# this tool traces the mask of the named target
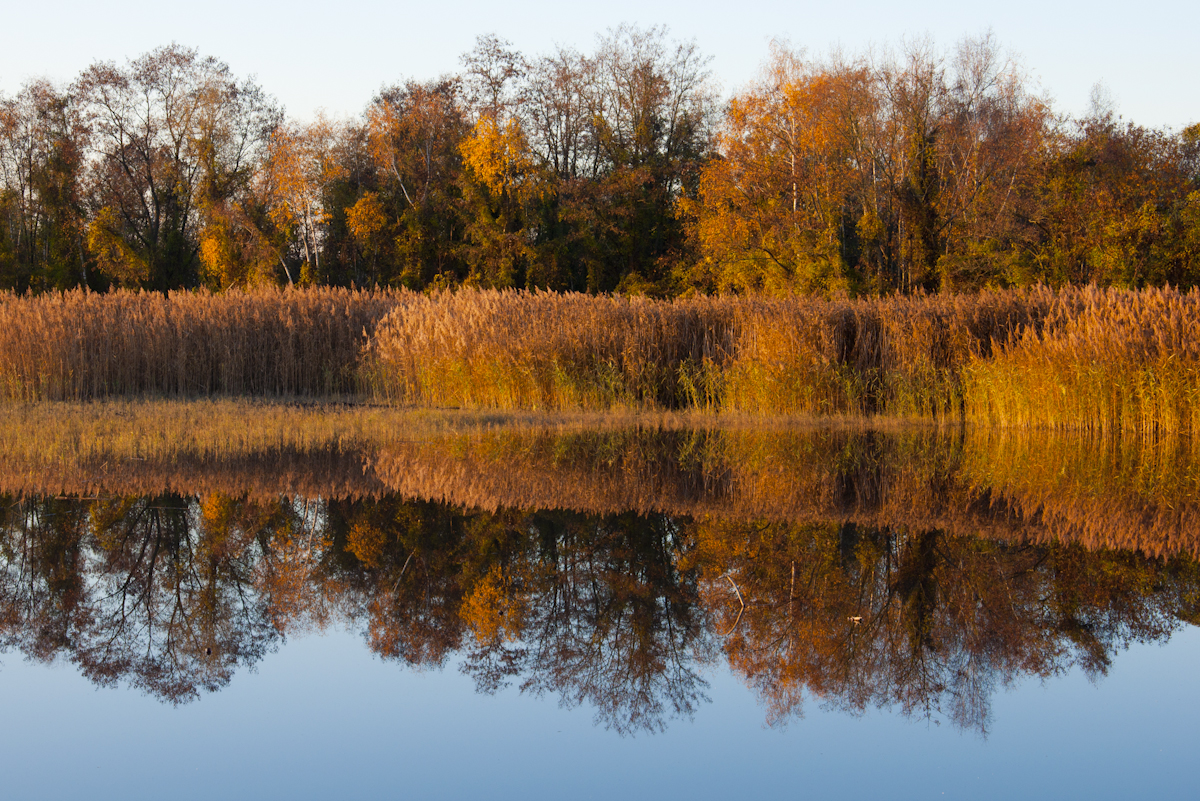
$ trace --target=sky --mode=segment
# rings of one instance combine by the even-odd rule
[[[471,48],[477,35],[496,34],[530,57],[551,51],[558,44],[589,52],[601,33],[622,23],[668,26],[673,39],[694,40],[701,52],[712,57],[711,70],[727,97],[755,77],[773,39],[785,40],[817,57],[836,47],[849,54],[900,47],[905,39],[928,37],[948,52],[957,40],[991,30],[999,43],[1018,60],[1058,112],[1077,115],[1088,111],[1093,85],[1103,83],[1118,115],[1142,125],[1178,129],[1200,120],[1200,68],[1195,57],[1195,33],[1200,27],[1200,3],[1063,3],[1056,0],[1016,0],[998,5],[931,0],[920,5],[883,0],[842,0],[835,2],[621,0],[587,3],[538,0],[491,2],[344,0],[338,3],[213,0],[201,4],[138,0],[27,0],[8,4],[0,31],[0,93],[12,96],[28,79],[42,77],[65,84],[95,60],[122,62],[174,41],[225,61],[238,77],[252,76],[297,119],[311,119],[319,109],[336,118],[358,116],[381,87],[409,79],[425,80],[458,70],[460,55]]]

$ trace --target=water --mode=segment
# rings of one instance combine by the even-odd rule
[[[0,765],[11,798],[558,797],[963,798],[1189,796],[1190,740],[1198,698],[1200,567],[1195,562],[1190,451],[1178,443],[979,444],[966,434],[828,432],[491,432],[307,456],[307,476],[358,458],[361,487],[338,483],[339,497],[248,489],[236,463],[208,461],[203,491],[186,492],[195,464],[135,464],[104,487],[70,485],[50,496],[11,486],[0,528],[0,703],[6,714]],[[1139,531],[1112,525],[1112,519],[1143,521]]]
[[[7,795],[14,798],[177,798],[420,797],[582,797],[790,797],[1007,798],[1188,797],[1197,692],[1195,672],[1200,641],[1191,629],[1174,637],[1168,647],[1140,646],[1120,655],[1109,675],[1093,685],[1077,672],[1042,684],[1033,680],[996,697],[993,728],[987,738],[881,711],[856,717],[815,709],[783,731],[763,728],[761,710],[741,683],[722,670],[711,675],[712,702],[658,736],[621,737],[593,725],[587,710],[562,710],[553,699],[535,699],[508,690],[494,697],[475,694],[472,682],[452,668],[417,673],[371,657],[359,637],[343,632],[294,639],[225,689],[194,704],[174,709],[131,689],[97,690],[68,666],[44,667],[7,656],[0,678],[0,700],[8,720],[0,745]]]

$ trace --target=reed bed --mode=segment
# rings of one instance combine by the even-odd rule
[[[720,408],[767,415],[791,414],[873,414],[925,418],[959,417],[964,402],[961,369],[969,360],[989,358],[994,343],[1007,343],[1024,330],[1039,326],[1055,295],[1047,288],[955,295],[823,300],[803,297],[779,299],[750,298],[737,303],[730,356],[722,366]]]
[[[660,301],[567,294],[467,291],[424,296],[393,311],[380,325],[364,359],[364,384],[377,400],[398,404],[506,409],[698,409],[765,416],[885,415],[906,418],[973,421],[991,425],[1191,433],[1200,421],[1200,295],[1163,288],[1140,291],[1036,288],[970,294],[859,299],[728,297]]]
[[[471,291],[430,295],[395,310],[379,326],[364,363],[374,397],[385,402],[437,406],[544,409],[687,408],[766,415],[885,414],[936,418],[962,413],[961,368],[970,358],[990,354],[993,342],[1008,342],[1026,328],[1037,326],[1055,299],[1050,289],[1036,289],[971,295],[824,301],[815,298],[699,297],[666,301],[567,294]]]
[[[251,291],[150,293],[124,291],[102,294],[80,291],[34,296],[0,295],[0,397],[11,401],[80,400],[126,396],[199,397],[217,395],[291,396],[334,396],[358,391],[358,356],[381,318],[406,301],[407,294],[322,288],[301,290],[256,289]]]
[[[972,358],[964,367],[966,419],[991,425],[1031,426],[1108,431],[1133,431],[1156,436],[1198,432],[1200,424],[1200,294],[1179,292],[1170,288],[1129,291],[1088,288],[1056,293],[1041,325],[1023,327],[1020,336],[1002,342],[990,358]]]
[[[657,412],[685,410],[759,417],[864,415],[1009,426],[1136,432],[1145,436],[1190,435],[1200,427],[1200,294],[1159,288],[1142,291],[1038,288],[970,294],[859,299],[695,297],[672,300],[532,292],[466,290],[428,294],[315,289],[211,293],[69,293],[27,297],[0,294],[0,400],[25,401],[150,397],[183,398],[233,396],[368,400],[390,405],[525,412]]]
[[[427,295],[390,314],[378,329],[369,349],[369,384],[377,397],[393,403],[483,408],[568,409],[663,408],[702,404],[711,394],[703,382],[705,364],[723,361],[730,346],[730,324],[735,301],[702,297],[666,302],[642,298],[506,291],[458,291]]]

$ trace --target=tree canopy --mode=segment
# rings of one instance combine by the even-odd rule
[[[289,120],[261,86],[233,75],[225,63],[177,44],[159,48],[121,65],[98,61],[67,87],[32,80],[13,98],[0,97],[0,287],[30,292],[69,287],[222,288],[266,283],[430,287],[467,285],[668,295],[729,292],[883,294],[1031,284],[1195,285],[1200,264],[1200,136],[1195,125],[1180,132],[1149,129],[1121,119],[1101,102],[1080,120],[1061,116],[991,36],[964,39],[948,52],[922,40],[889,54],[816,58],[774,43],[758,79],[721,102],[705,54],[661,29],[623,25],[598,37],[590,54],[562,48],[531,58],[496,36],[480,36],[455,75],[402,81],[383,88],[357,120]]]

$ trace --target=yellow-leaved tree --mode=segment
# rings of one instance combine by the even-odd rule
[[[269,199],[269,215],[287,245],[280,257],[290,284],[298,279],[302,284],[319,277],[323,227],[330,218],[322,198],[327,187],[342,176],[344,169],[336,157],[335,146],[340,132],[339,125],[320,115],[316,120],[306,125],[291,123],[278,128],[269,140],[268,156],[261,174],[262,191]],[[294,252],[299,265],[299,275],[295,275],[288,264],[290,252]]]
[[[765,291],[775,293],[842,289],[846,282],[845,228],[859,222],[846,216],[858,183],[858,165],[864,162],[858,121],[870,114],[872,102],[866,69],[853,66],[813,69],[791,51],[775,45],[762,81],[731,100],[717,143],[719,155],[702,170],[699,198],[680,200],[680,212],[688,218],[702,259],[688,278],[701,288],[725,292]]]
[[[118,285],[131,288],[136,287],[149,278],[150,272],[147,262],[129,244],[123,233],[125,228],[119,214],[109,206],[104,206],[94,217],[87,229],[88,248],[94,257],[98,268]]]
[[[525,284],[523,277],[528,266],[536,257],[526,226],[529,208],[541,198],[544,186],[543,178],[519,122],[512,117],[501,121],[494,115],[485,115],[478,120],[472,131],[459,145],[465,171],[464,192],[470,211],[467,235],[469,243],[470,280],[477,284],[495,287],[509,287]]]

